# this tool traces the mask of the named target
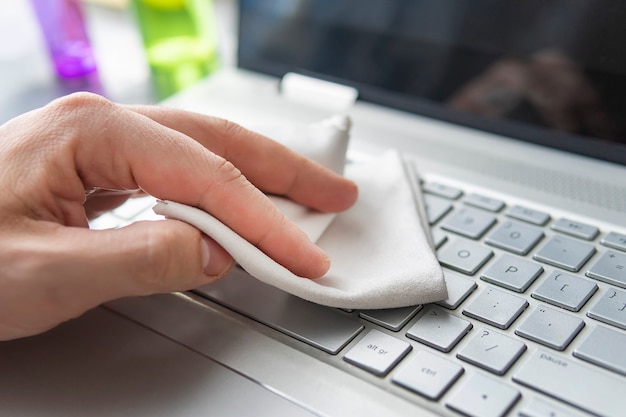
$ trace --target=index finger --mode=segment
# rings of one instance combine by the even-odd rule
[[[155,106],[129,106],[132,110],[147,116],[161,124],[186,134],[217,154],[232,162],[255,186],[268,193],[284,195],[300,203],[320,211],[329,212],[343,211],[353,205],[356,200],[358,192],[355,184],[332,171],[292,151],[286,147],[266,137],[227,120],[201,114]]]

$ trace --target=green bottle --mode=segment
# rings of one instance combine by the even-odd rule
[[[159,98],[164,98],[195,83],[209,74],[218,67],[217,40],[212,0],[132,0],[147,59]]]

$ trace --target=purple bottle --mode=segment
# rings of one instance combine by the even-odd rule
[[[65,78],[81,77],[96,71],[97,67],[92,48],[87,35],[82,7],[79,0],[30,0],[35,10],[53,62],[58,75]]]

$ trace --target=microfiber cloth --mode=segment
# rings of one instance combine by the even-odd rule
[[[447,295],[443,274],[431,246],[420,196],[408,177],[402,157],[396,150],[390,150],[375,158],[345,164],[345,160],[350,124],[346,117],[335,117],[322,122],[309,125],[264,132],[289,146],[339,172],[345,167],[345,175],[357,183],[359,190],[358,201],[348,210],[338,214],[318,213],[288,200],[272,197],[273,201],[324,250],[331,260],[330,270],[322,277],[314,280],[298,277],[272,259],[211,215],[199,209],[169,201],[160,201],[154,208],[155,212],[168,218],[181,220],[195,226],[214,239],[231,254],[239,265],[255,278],[302,298],[322,305],[350,309],[380,309],[401,307],[443,300]],[[283,134],[299,143],[294,146]]]

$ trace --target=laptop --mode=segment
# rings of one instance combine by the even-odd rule
[[[165,104],[229,118],[244,125],[316,122],[336,113],[347,113],[354,122],[349,157],[367,157],[395,147],[417,167],[437,256],[443,268],[449,296],[440,302],[392,310],[354,311],[327,308],[307,302],[256,281],[238,268],[217,284],[189,292],[116,300],[42,335],[0,344],[0,414],[15,416],[203,416],[207,415],[440,416],[623,416],[626,404],[626,66],[622,43],[626,36],[626,10],[618,0],[495,2],[491,1],[309,0],[240,0],[237,68],[227,68],[170,100]],[[150,198],[133,201],[94,222],[94,227],[114,227],[152,216]]]

